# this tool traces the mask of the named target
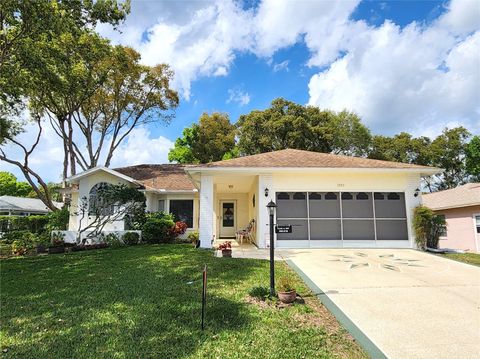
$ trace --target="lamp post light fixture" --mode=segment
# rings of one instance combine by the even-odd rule
[[[267,188],[266,187],[264,191],[265,197],[268,197],[269,193],[269,189]]]
[[[267,209],[268,207],[270,222],[269,220],[270,234],[270,295],[271,297],[275,296],[275,289],[274,266],[274,216],[277,205],[271,200],[267,205]]]

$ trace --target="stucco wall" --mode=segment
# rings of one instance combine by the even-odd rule
[[[472,206],[468,207],[436,211],[438,212],[436,213],[445,215],[447,223],[447,237],[440,237],[439,246],[441,248],[445,248],[462,249],[476,252],[480,251],[476,242],[476,237],[473,214],[480,214],[480,206]]]

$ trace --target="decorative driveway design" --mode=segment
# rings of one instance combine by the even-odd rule
[[[477,358],[480,351],[480,268],[418,251],[406,249],[314,249],[282,251],[283,258],[287,259],[321,290],[320,294],[329,300],[389,358]]]

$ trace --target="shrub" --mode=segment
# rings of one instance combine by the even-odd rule
[[[200,232],[197,231],[189,233],[187,237],[190,242],[194,244],[196,244],[199,240],[199,233]]]
[[[64,237],[65,237],[64,233],[58,232],[52,232],[51,235],[51,244],[54,246],[59,246],[64,245]]]
[[[67,230],[68,226],[70,213],[69,212],[68,208],[65,207],[60,210],[52,212],[47,215],[48,221],[46,227],[47,231],[58,230]]]
[[[27,230],[18,230],[20,231],[16,231],[8,232],[4,233],[2,237],[1,242],[7,244],[12,244],[14,240],[22,239],[25,234],[31,233],[33,233]]]
[[[255,286],[250,289],[248,293],[251,297],[257,298],[263,300],[264,300],[269,297],[270,293],[269,288],[268,288],[264,286]]]
[[[102,241],[101,239],[100,243],[105,243],[110,247],[117,248],[115,247],[120,247],[124,246],[123,242],[121,241],[119,236],[117,234],[113,233],[110,233],[102,237]]]
[[[12,252],[12,254],[19,256],[25,255],[27,252],[35,247],[37,243],[39,238],[33,233],[27,231],[23,231],[22,235],[20,236],[12,242],[11,246]]]
[[[172,215],[164,212],[155,212],[147,215],[147,219],[143,225],[142,228],[143,239],[148,243],[164,243],[172,241],[169,232],[170,229],[175,226],[175,223]]]
[[[135,245],[139,243],[139,241],[140,237],[138,233],[134,232],[128,232],[123,235],[122,239],[125,245]]]
[[[294,290],[295,290],[294,283],[293,279],[291,275],[284,275],[280,277],[277,282],[277,287],[278,291],[283,292],[288,292]]]
[[[186,231],[188,227],[186,223],[181,221],[177,221],[177,223],[176,221],[173,227],[171,227],[168,231],[168,235],[172,238],[170,239],[174,239],[181,235],[183,235]]]
[[[30,216],[0,216],[0,232],[25,231],[29,231],[35,233],[40,233],[44,232],[49,221],[49,217],[46,215],[32,215]]]
[[[441,216],[437,215],[428,207],[422,205],[415,208],[413,220],[413,226],[415,231],[416,241],[418,248],[425,250],[426,247],[431,248],[438,248],[438,243],[440,235],[445,230],[446,224],[445,219]]]

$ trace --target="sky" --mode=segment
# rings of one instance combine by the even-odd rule
[[[393,135],[405,130],[416,135],[437,136],[445,127],[464,126],[474,134],[480,134],[480,0],[430,1],[295,1],[272,0],[254,1],[160,1],[132,0],[132,8],[128,19],[117,31],[106,25],[99,25],[96,30],[115,44],[129,45],[139,51],[145,64],[168,63],[176,73],[172,86],[180,93],[180,104],[171,125],[154,124],[134,130],[114,156],[112,167],[146,163],[166,163],[168,151],[184,128],[197,121],[203,112],[225,111],[234,123],[240,115],[256,109],[266,109],[274,98],[282,97],[295,102],[339,111],[345,109],[356,112],[374,134]],[[52,130],[47,128],[45,136],[32,160],[33,167],[48,180],[58,181],[61,170],[61,145]],[[34,138],[34,131],[29,127],[20,139],[26,143]],[[13,167],[1,162],[0,169],[11,171],[21,179],[22,175]]]

